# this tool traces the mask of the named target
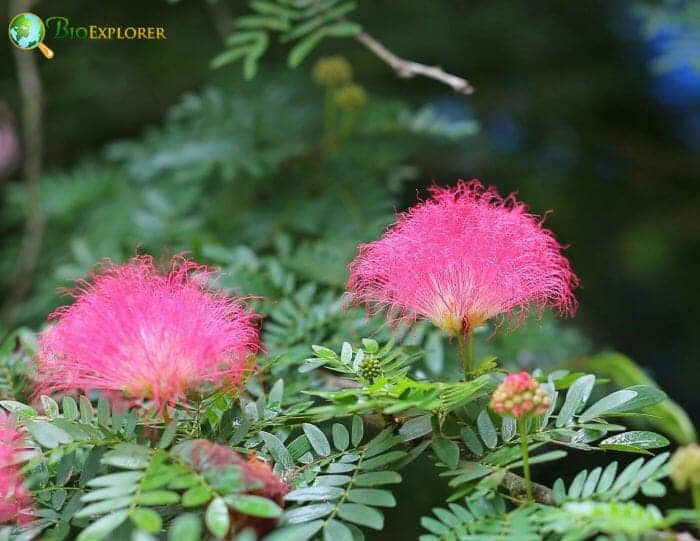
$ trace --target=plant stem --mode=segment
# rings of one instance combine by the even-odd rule
[[[695,484],[691,489],[693,500],[694,505],[696,512],[697,527],[700,531],[700,484]]]
[[[41,190],[40,181],[42,169],[43,145],[43,110],[44,94],[38,64],[37,55],[12,47],[15,58],[19,88],[22,104],[23,157],[22,174],[26,192],[25,217],[25,232],[15,265],[16,272],[7,288],[8,294],[4,300],[0,309],[0,317],[5,328],[13,328],[18,307],[32,285],[32,279],[40,256],[45,227],[45,218],[41,198]],[[8,4],[10,15],[24,11],[30,11],[34,1],[14,0]]]
[[[466,380],[472,379],[474,366],[474,337],[472,332],[463,332],[458,335],[458,348],[463,372]]]
[[[333,89],[330,87],[326,87],[326,91],[324,109],[324,145],[328,146],[332,143],[335,136],[336,111],[333,96]]]
[[[525,419],[521,418],[517,420],[520,434],[520,441],[523,464],[523,468],[527,498],[527,502],[530,503],[533,501],[531,475],[529,461],[528,441],[526,423]]]
[[[340,129],[339,127],[338,139],[341,140],[345,138],[352,131],[354,120],[355,115],[353,111],[345,111],[341,114]]]

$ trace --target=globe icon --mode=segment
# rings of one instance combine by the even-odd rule
[[[45,36],[45,27],[42,19],[38,16],[32,13],[25,12],[18,14],[11,19],[8,32],[11,41],[16,47],[26,50],[30,50],[38,47],[47,58],[53,58],[53,52],[42,43]]]

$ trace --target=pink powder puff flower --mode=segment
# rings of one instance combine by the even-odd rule
[[[392,319],[427,319],[450,334],[469,334],[475,327],[500,314],[511,314],[513,322],[521,322],[531,305],[540,312],[547,307],[557,308],[562,315],[574,313],[577,304],[572,292],[578,281],[553,234],[542,226],[542,220],[528,213],[526,206],[511,195],[503,199],[493,187],[486,189],[477,179],[469,182],[461,181],[453,188],[431,187],[432,197],[401,214],[380,240],[360,246],[358,255],[351,264],[347,288],[354,300],[375,308],[388,307]]]
[[[37,368],[38,393],[85,391],[97,390],[109,395],[122,396],[130,400],[150,400],[159,411],[184,399],[190,394],[212,389],[234,388],[253,366],[253,356],[259,349],[258,329],[255,320],[256,316],[245,311],[241,299],[229,297],[208,287],[206,282],[211,273],[204,267],[182,258],[174,258],[167,273],[161,274],[150,256],[142,256],[120,265],[108,262],[86,280],[82,280],[73,294],[75,302],[54,312],[49,319],[55,322],[40,338]]]
[[[284,504],[283,498],[290,490],[290,486],[274,473],[269,464],[261,459],[254,453],[249,454],[246,460],[232,448],[203,439],[191,441],[189,448],[188,460],[197,471],[201,472],[211,469],[232,465],[240,468],[243,480],[246,485],[246,492],[270,498],[280,505]]]
[[[506,376],[504,380],[493,393],[490,406],[493,411],[503,416],[507,415],[517,419],[532,416],[541,416],[545,414],[551,404],[551,400],[545,387],[541,385],[527,372],[521,372]]]
[[[24,446],[24,434],[16,428],[11,418],[5,412],[0,412],[0,523],[16,523],[22,525],[31,521],[32,513],[32,498],[24,486],[24,479],[19,470],[19,464]]]
[[[205,440],[190,440],[186,445],[180,447],[184,457],[193,467],[197,472],[216,474],[216,469],[233,466],[239,469],[244,486],[242,489],[243,493],[264,497],[275,501],[280,507],[284,507],[284,497],[290,490],[290,486],[272,470],[271,466],[252,452],[246,459],[230,447]],[[234,511],[230,513],[233,533],[249,528],[255,529],[260,538],[275,526],[278,520],[259,518]]]

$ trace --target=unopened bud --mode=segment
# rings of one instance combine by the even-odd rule
[[[500,415],[508,415],[518,419],[529,416],[540,416],[545,414],[551,402],[546,388],[538,383],[527,371],[508,375],[493,394],[490,404],[491,409]]]
[[[314,81],[323,86],[336,87],[349,83],[352,79],[352,68],[346,59],[341,56],[327,56],[319,59],[314,66],[313,71],[313,77]]]
[[[359,372],[360,376],[367,380],[371,383],[375,381],[382,373],[380,362],[375,358],[370,356],[366,356],[361,362],[359,368]]]
[[[674,484],[677,490],[682,491],[695,486],[700,486],[700,446],[694,443],[678,448],[672,457],[669,463],[670,467],[670,477]]]
[[[362,86],[355,84],[349,84],[337,90],[334,96],[334,100],[336,104],[341,110],[349,111],[353,111],[363,108],[367,101],[367,94]]]

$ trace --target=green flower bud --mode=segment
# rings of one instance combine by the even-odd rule
[[[669,462],[670,468],[670,476],[677,490],[683,491],[696,486],[700,486],[700,446],[693,443],[682,447],[678,448]]]
[[[352,79],[352,68],[346,59],[341,56],[327,56],[319,59],[314,66],[313,71],[313,78],[315,82],[323,86],[336,87],[349,83]]]
[[[341,110],[348,111],[355,111],[362,108],[367,103],[367,96],[366,92],[362,86],[355,84],[349,84],[339,89],[335,92],[334,99],[335,103]]]
[[[359,373],[361,377],[365,379],[371,383],[375,381],[382,373],[381,366],[380,362],[374,357],[368,356],[363,359],[360,364],[359,369]]]

